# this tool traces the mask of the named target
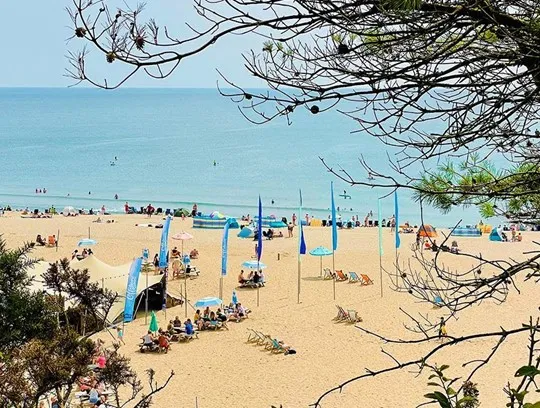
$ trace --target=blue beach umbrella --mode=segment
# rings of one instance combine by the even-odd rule
[[[322,257],[332,255],[332,251],[322,246],[318,246],[320,247],[315,248],[309,252],[311,256],[316,256],[320,257],[320,276],[322,276]]]
[[[246,261],[242,263],[242,266],[249,269],[263,269],[267,268],[267,264],[266,266],[264,263],[251,260],[250,261]]]
[[[232,302],[235,306],[238,302],[238,300],[237,295],[235,290],[233,290],[232,297]]]
[[[93,239],[90,239],[86,238],[80,240],[77,245],[80,247],[85,246],[92,246],[97,244],[97,241]]]
[[[222,300],[216,297],[206,297],[196,301],[194,305],[197,308],[202,308],[214,306],[219,306],[223,303]]]

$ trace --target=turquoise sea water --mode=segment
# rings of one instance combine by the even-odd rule
[[[366,135],[350,134],[355,128],[354,122],[336,112],[314,115],[307,112],[295,112],[290,127],[284,119],[263,125],[250,124],[239,112],[236,104],[218,94],[216,89],[122,89],[113,91],[79,88],[64,89],[0,89],[0,205],[43,209],[54,204],[58,209],[68,204],[78,208],[99,208],[104,204],[110,211],[121,211],[126,200],[133,206],[152,205],[165,208],[190,207],[196,201],[202,211],[218,210],[229,215],[254,214],[259,193],[267,213],[290,217],[298,206],[298,188],[302,189],[306,212],[326,218],[330,204],[330,181],[335,179],[321,164],[319,155],[336,167],[341,165],[360,179],[368,176],[357,159],[362,155],[380,170],[388,169],[387,154],[394,154],[380,142]],[[360,187],[352,187],[335,180],[336,203],[344,217],[358,214],[362,219],[369,210],[376,212],[377,200],[385,191]],[[480,217],[475,209],[457,210],[446,216],[430,208],[424,210],[424,217],[436,225],[447,226],[463,217],[464,223],[476,223]],[[405,191],[400,196],[400,221],[420,222],[419,207]],[[382,204],[385,219],[393,214],[393,199],[388,197]],[[346,200],[338,196],[344,189],[352,198]],[[47,194],[35,194],[35,188],[47,188]],[[117,156],[116,166],[110,165]]]

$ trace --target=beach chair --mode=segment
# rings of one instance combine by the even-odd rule
[[[345,321],[347,321],[349,317],[348,312],[340,306],[338,305],[335,306],[338,308],[338,316],[336,316],[336,321],[340,322]]]
[[[335,321],[339,321],[342,320],[342,313],[341,309],[337,304],[336,307],[338,311],[337,315],[331,320]]]
[[[247,329],[248,331],[248,336],[247,343],[258,343],[260,340],[259,333],[252,329]]]
[[[357,314],[356,310],[348,310],[348,322],[353,324],[358,322],[362,322],[363,321],[361,317]]]
[[[334,279],[335,275],[334,272],[333,274],[329,268],[324,268],[324,274],[323,279],[328,280]]]
[[[344,281],[348,280],[348,278],[346,274],[344,274],[342,270],[336,270],[336,275],[335,279],[338,281]]]
[[[364,274],[360,274],[361,278],[361,284],[364,285],[370,285],[374,283],[373,281],[368,275]]]
[[[351,271],[350,273],[349,271],[349,283],[354,283],[361,282],[361,278],[358,276],[356,272]]]

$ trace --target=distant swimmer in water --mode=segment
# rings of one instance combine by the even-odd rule
[[[116,155],[115,157],[115,161],[119,160],[118,159]]]
[[[273,200],[272,199],[271,204],[274,205],[275,201]]]
[[[371,173],[370,171],[368,174],[368,178],[369,180],[373,180],[374,178],[372,174]]]
[[[67,193],[67,197],[70,197],[70,193]]]
[[[91,192],[89,190],[88,194],[91,195]]]
[[[119,197],[118,194],[115,194],[115,195],[114,197],[117,201]]]
[[[345,189],[344,191],[344,195],[348,194],[347,193]]]
[[[217,166],[217,163],[215,159],[213,162],[213,166]]]

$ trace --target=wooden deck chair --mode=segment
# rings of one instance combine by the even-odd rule
[[[333,274],[329,268],[324,268],[324,274],[323,279],[325,280],[329,280],[334,279],[335,275],[336,274]]]
[[[349,318],[349,314],[346,310],[339,306],[338,307],[340,311],[341,315],[339,322],[340,321],[347,321]]]
[[[361,278],[358,276],[356,272],[351,271],[350,273],[349,271],[349,283],[354,283],[361,282]]]
[[[361,278],[361,284],[364,285],[369,285],[374,283],[373,281],[368,275],[364,274],[360,274]]]
[[[348,322],[353,324],[358,322],[362,322],[362,318],[357,314],[356,310],[348,310],[348,316],[349,314]]]
[[[338,311],[337,315],[331,320],[335,321],[339,321],[342,320],[343,316],[342,314],[342,310],[337,304],[336,307]]]
[[[255,330],[251,329],[248,328],[248,336],[247,343],[257,343],[260,339],[258,334]]]
[[[348,278],[346,274],[344,274],[342,270],[336,270],[336,280],[339,281],[344,281],[348,280]]]
[[[286,349],[281,345],[277,339],[271,339],[271,344],[269,350],[273,353],[281,353],[281,352],[285,353],[286,351]]]

